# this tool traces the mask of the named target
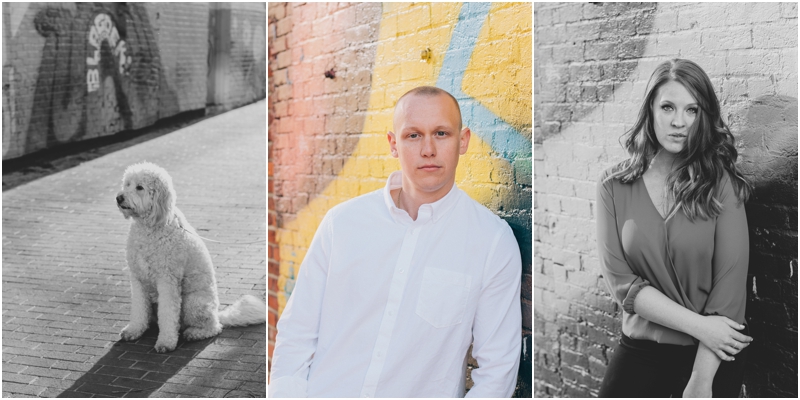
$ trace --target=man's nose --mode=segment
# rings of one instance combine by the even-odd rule
[[[423,139],[421,153],[424,156],[435,156],[435,151],[436,153],[434,142],[432,137],[427,137]]]
[[[120,204],[124,201],[124,199],[123,195],[118,195],[116,198],[117,203]]]

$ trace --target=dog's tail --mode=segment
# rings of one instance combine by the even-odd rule
[[[224,326],[244,326],[258,324],[266,322],[266,315],[267,311],[265,303],[255,296],[245,295],[239,299],[234,303],[223,310],[219,312],[219,321]]]

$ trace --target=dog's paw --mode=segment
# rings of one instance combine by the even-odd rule
[[[120,333],[121,338],[126,341],[133,341],[139,339],[145,332],[147,327],[133,327],[129,323]]]
[[[154,347],[155,351],[159,353],[171,352],[176,349],[177,343],[177,339],[171,339],[159,338],[156,343]]]
[[[209,328],[203,329],[195,327],[191,327],[186,329],[183,333],[184,338],[189,341],[201,340],[212,337],[217,335],[222,331],[221,326],[217,329]]]

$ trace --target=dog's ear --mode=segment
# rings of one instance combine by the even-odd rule
[[[173,213],[173,209],[176,196],[173,188],[171,179],[169,175],[165,173],[159,176],[155,181],[152,188],[152,207],[150,215],[148,217],[150,223],[154,226],[160,226],[166,224]]]

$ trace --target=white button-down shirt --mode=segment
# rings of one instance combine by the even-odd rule
[[[332,208],[321,222],[299,271],[295,288],[279,321],[269,387],[270,397],[464,397],[468,347],[472,344],[479,367],[472,372],[473,385],[467,397],[510,397],[515,387],[521,348],[520,282],[521,266],[519,247],[508,224],[455,186],[440,201],[420,206],[416,222],[394,204],[389,190],[400,188],[402,175],[397,171],[389,177],[385,188],[356,198]]]

